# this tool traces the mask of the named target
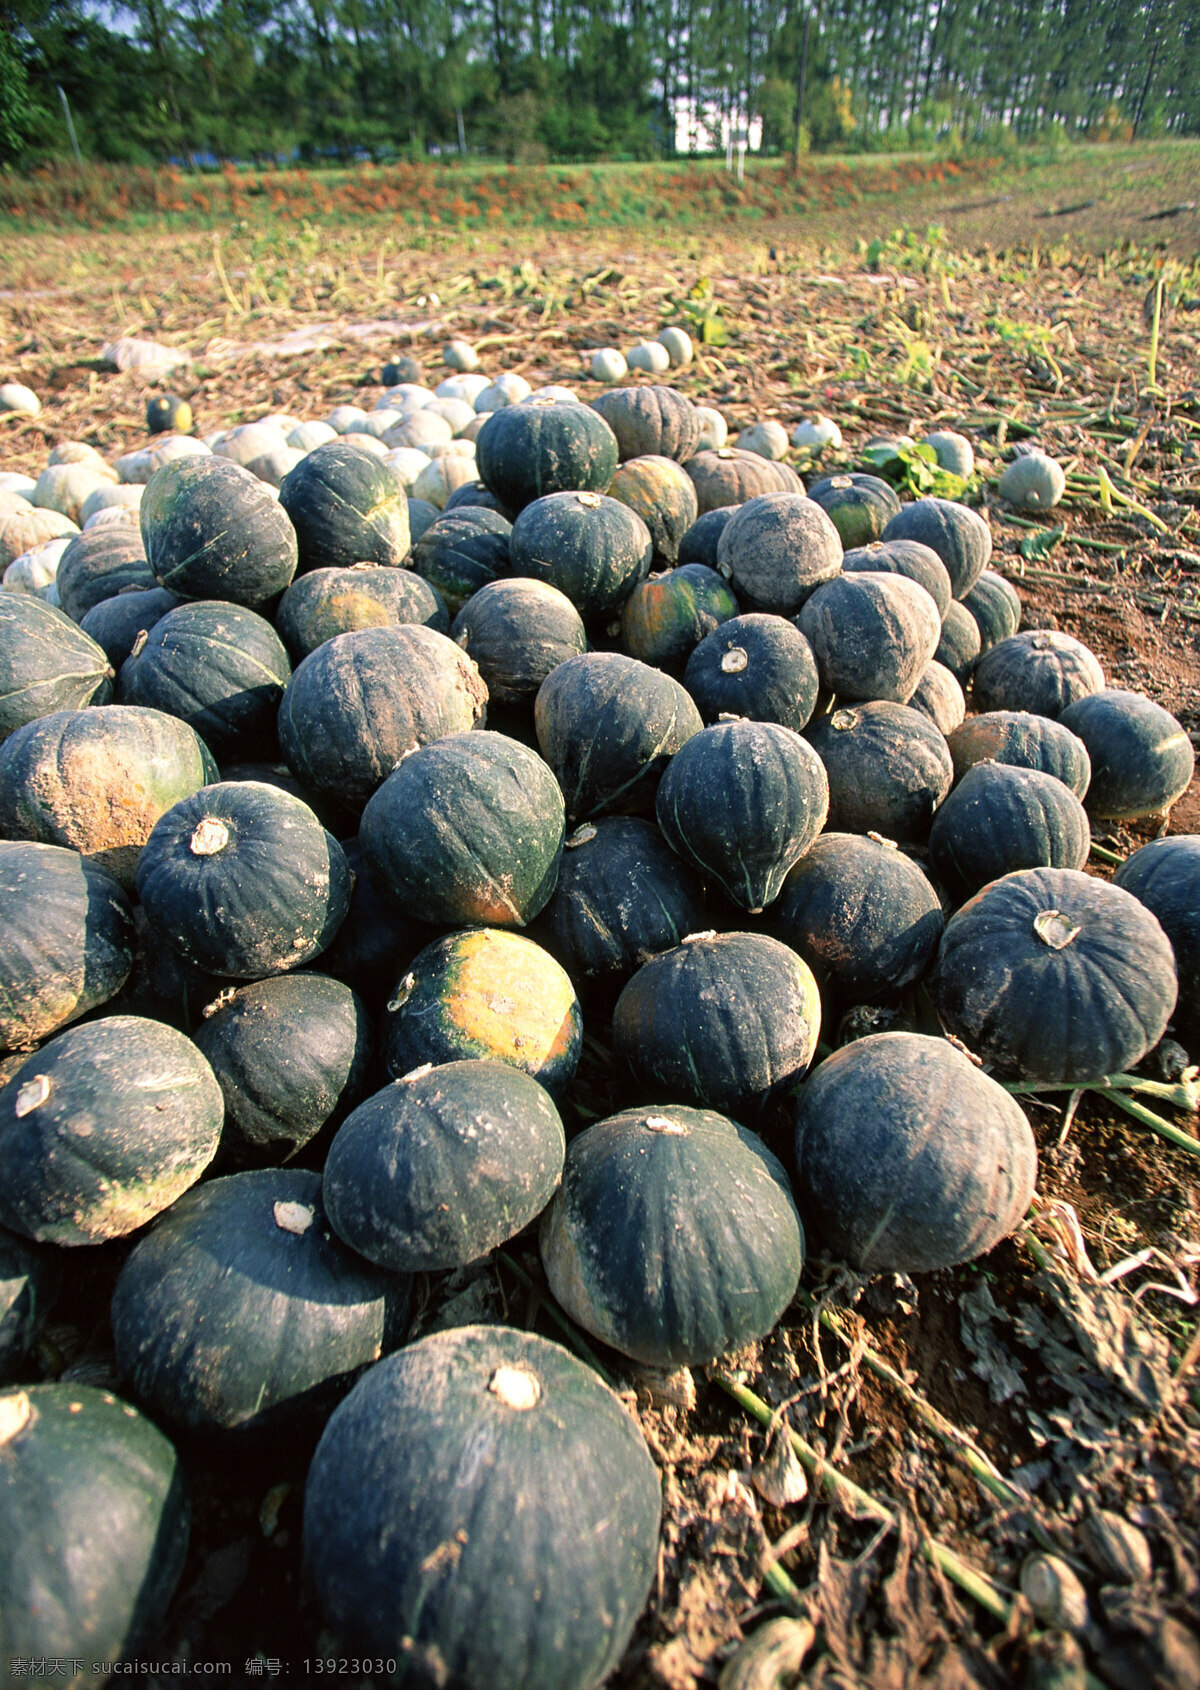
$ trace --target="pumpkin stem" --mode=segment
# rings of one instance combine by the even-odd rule
[[[5,1445],[18,1435],[29,1422],[33,1413],[33,1407],[27,1392],[19,1390],[11,1394],[0,1398],[0,1448]]]
[[[1035,933],[1048,947],[1060,951],[1068,947],[1083,929],[1073,924],[1060,912],[1055,909],[1041,912],[1036,918],[1033,925]]]
[[[191,837],[190,846],[191,853],[198,856],[218,855],[228,845],[230,836],[228,828],[225,823],[215,818],[206,818],[198,824]]]
[[[510,1408],[518,1412],[525,1412],[535,1407],[541,1396],[541,1385],[533,1373],[525,1369],[502,1365],[496,1369],[488,1383],[488,1390]]]

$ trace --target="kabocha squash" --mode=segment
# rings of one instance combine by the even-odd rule
[[[1161,1037],[1176,1003],[1177,983],[1171,945],[1152,913],[1126,891],[1072,869],[1035,868],[1013,873],[985,887],[948,922],[929,986],[942,1023],[1003,1077],[1083,1086],[1136,1065]]]
[[[949,572],[954,597],[961,600],[973,588],[990,559],[992,550],[991,529],[978,513],[955,501],[928,496],[905,506],[889,521],[882,535],[885,542],[900,538],[918,541],[936,551]]]
[[[718,567],[748,609],[794,616],[816,587],[840,574],[843,550],[837,531],[821,507],[801,494],[777,493],[749,499],[728,523],[718,541]]]
[[[327,1407],[349,1388],[360,1371],[401,1342],[407,1327],[411,1286],[406,1278],[383,1273],[346,1248],[332,1234],[321,1200],[321,1175],[307,1170],[274,1168],[241,1172],[208,1182],[176,1204],[132,1251],[119,1275],[112,1300],[111,1317],[118,1369],[136,1396],[165,1421],[199,1432],[261,1432]]]
[[[509,508],[518,512],[540,496],[570,490],[605,492],[617,468],[619,454],[616,436],[598,411],[582,403],[537,397],[494,411],[476,438],[479,479]]]
[[[468,1058],[499,1059],[531,1075],[557,1097],[569,1084],[578,1065],[582,1039],[582,1015],[572,982],[558,963],[534,941],[504,930],[476,929],[444,936],[419,953],[389,999],[385,1055],[389,1072],[397,1078],[426,1063],[438,1064]]]
[[[374,1047],[372,1021],[366,1006],[344,983],[321,974],[301,972],[264,980],[224,995],[194,1031],[194,1042],[210,1064],[221,1088],[225,1106],[225,1141],[244,1160],[252,1158],[280,1162],[292,1156],[355,1108],[367,1092]]]
[[[498,513],[478,507],[470,507],[440,516],[417,540],[408,561],[409,567],[441,596],[453,616],[477,590],[509,572],[511,524]]]
[[[660,567],[673,568],[678,559],[680,541],[699,515],[695,487],[684,469],[671,458],[652,454],[626,460],[612,477],[608,487],[609,496],[624,504],[643,519],[652,537],[654,562]]]
[[[978,660],[973,677],[973,696],[980,712],[1021,711],[1058,719],[1071,703],[1105,688],[1105,677],[1097,657],[1081,642],[1059,630],[1032,630],[1015,634],[999,641]]]
[[[944,736],[948,736],[963,723],[966,712],[966,704],[963,689],[955,675],[935,659],[929,663],[907,704],[928,717]]]
[[[796,621],[813,651],[822,685],[842,701],[888,700],[905,704],[937,649],[941,629],[936,604],[923,587],[899,574],[865,572],[839,575],[811,593]]]
[[[558,664],[589,649],[582,617],[565,593],[541,580],[513,578],[493,582],[479,589],[460,610],[449,633],[478,667],[493,705],[531,705],[540,685]]]
[[[643,962],[705,926],[703,896],[699,879],[668,845],[652,822],[632,817],[608,817],[583,825],[567,837],[556,889],[532,933],[563,965],[581,993],[586,987],[623,983]]]
[[[1090,760],[1085,743],[1061,723],[1044,716],[1022,711],[1001,710],[987,712],[969,717],[947,737],[956,780],[961,780],[968,769],[984,761],[1038,770],[1062,780],[1081,800],[1086,796],[1091,776]]]
[[[620,628],[621,651],[648,664],[679,672],[695,645],[716,627],[738,614],[738,601],[718,572],[703,565],[690,563],[652,576],[634,588],[623,606]]]
[[[365,629],[335,637],[315,650],[297,666],[285,692],[278,716],[279,739],[289,767],[318,793],[338,797],[352,804],[363,805],[408,750],[447,734],[468,730],[484,721],[487,689],[471,659],[450,638],[422,625],[403,626]]]
[[[126,981],[133,963],[133,918],[128,897],[112,876],[74,851],[40,843],[0,841],[0,1050],[31,1046],[115,995]]]
[[[510,548],[513,574],[531,576],[564,592],[585,620],[603,617],[620,608],[634,586],[649,573],[654,547],[650,531],[640,515],[625,503],[592,491],[555,493],[529,503],[514,523]]]
[[[367,564],[357,564],[344,568],[314,570],[299,577],[285,592],[276,613],[275,625],[294,663],[299,661],[321,645],[340,634],[368,627],[416,623],[446,634],[450,619],[444,599],[431,585],[410,570]]]
[[[701,433],[701,421],[691,400],[671,387],[654,384],[640,387],[619,388],[601,394],[591,401],[592,408],[599,412],[616,436],[620,461],[650,455],[664,456],[685,464],[697,450]]]
[[[596,1123],[575,1137],[568,1148],[562,1184],[543,1217],[540,1230],[541,1255],[551,1290],[570,1316],[588,1333],[645,1365],[671,1367],[706,1362],[769,1331],[793,1298],[803,1262],[803,1236],[783,1167],[756,1135],[717,1112],[674,1105],[660,1110],[632,1109]]]
[[[699,563],[711,568],[717,568],[719,538],[726,525],[735,513],[737,507],[729,506],[710,511],[698,517],[681,538],[678,559],[678,564]]]
[[[481,508],[495,511],[511,524],[517,515],[506,506],[477,479],[460,484],[450,493],[441,509],[442,514],[465,508]],[[413,532],[414,544],[427,525],[427,521],[419,531],[414,525]],[[438,514],[437,506],[428,505],[433,514],[429,520],[435,520]],[[410,497],[410,516],[414,503],[426,504],[425,500],[416,500]]]
[[[813,968],[821,989],[841,1005],[877,1002],[892,997],[923,976],[935,956],[944,923],[939,900],[926,874],[889,839],[830,831],[819,837],[786,877],[780,897],[772,909],[772,930]]]
[[[1154,840],[1132,853],[1114,874],[1113,883],[1139,900],[1156,917],[1172,946],[1175,957],[1179,989],[1175,1021],[1184,1040],[1190,1040],[1189,1053],[1200,1052],[1197,1036],[1200,1032],[1200,836],[1180,835]]]
[[[355,443],[353,437],[329,442],[311,451],[286,475],[279,489],[279,507],[294,529],[298,554],[297,573],[364,562],[390,567],[403,563],[411,547],[407,494],[403,484],[384,461]]]
[[[1189,787],[1195,769],[1195,756],[1190,738],[1177,718],[1147,697],[1138,693],[1106,689],[1076,701],[1060,714],[1061,725],[1085,743],[1091,764],[1091,778],[1085,798],[1089,814],[1104,820],[1128,820],[1165,813]]]
[[[4,1228],[0,1228],[0,1381],[8,1378],[33,1346],[45,1325],[61,1283],[61,1257],[56,1250],[37,1246]],[[0,1433],[0,1449],[4,1438]]]
[[[926,589],[937,604],[939,617],[944,617],[953,598],[949,572],[937,553],[928,546],[914,540],[896,539],[888,541],[876,541],[847,551],[842,562],[843,571],[850,574],[863,571],[893,573],[909,578]]]
[[[154,471],[140,505],[140,526],[147,559],[157,583],[185,599],[222,599],[254,608],[285,589],[297,570],[297,537],[287,510],[252,473],[225,459],[211,456],[179,458]]]
[[[774,722],[799,732],[808,724],[818,701],[819,677],[811,646],[792,621],[774,615],[753,613],[725,621],[695,647],[685,667],[683,682],[707,726],[726,714],[756,721]]]
[[[879,700],[835,711],[809,728],[806,735],[825,766],[829,784],[829,827],[841,831],[879,834],[902,843],[921,842],[927,837],[933,814],[950,789],[954,771],[945,738],[927,716],[907,706]]]
[[[105,868],[128,889],[132,888],[139,854],[157,820],[176,803],[218,777],[215,761],[197,734],[183,722],[157,711],[130,706],[103,706],[82,710],[60,711],[28,724],[0,746],[0,837],[32,840],[73,848]]]
[[[1033,511],[1049,509],[1058,504],[1065,492],[1066,482],[1064,471],[1058,462],[1040,450],[1030,450],[1019,455],[1007,466],[999,480],[998,489],[1000,498],[1022,510]]]
[[[722,506],[738,506],[759,495],[775,492],[802,494],[805,486],[790,466],[735,447],[722,446],[716,449],[700,449],[684,466],[697,492],[697,517]]]
[[[349,908],[330,945],[321,953],[317,964],[321,973],[340,980],[366,1001],[377,1018],[394,992],[398,975],[409,967],[418,952],[438,936],[434,925],[402,916],[393,903],[378,892],[371,881],[356,838],[345,841],[343,848],[354,883]]]
[[[97,603],[132,588],[147,590],[157,585],[138,530],[119,524],[101,526],[79,534],[68,544],[60,559],[55,578],[60,610],[78,624]]]
[[[976,1258],[1017,1228],[1029,1205],[1037,1177],[1036,1147],[1029,1124],[1016,1101],[947,1041],[910,1033],[883,1033],[860,1039],[836,1052],[815,1070],[801,1091],[796,1118],[797,1199],[806,1224],[830,1253],[861,1274],[928,1272]]]
[[[589,653],[562,663],[546,678],[535,700],[535,724],[540,751],[560,782],[570,819],[585,819],[606,810],[650,809],[657,783],[670,758],[703,726],[693,703],[679,683],[661,671],[619,654]]]
[[[758,1105],[803,1077],[815,1050],[822,1016],[818,989],[810,968],[790,947],[761,933],[690,934],[682,944],[646,962],[631,978],[617,1001],[613,1021],[614,1048],[631,1073],[640,1096],[686,1102],[697,1107],[738,1111]]]
[[[859,471],[820,478],[809,486],[807,494],[827,512],[846,550],[863,547],[880,540],[885,527],[901,509],[900,500],[889,484],[877,477]]]
[[[132,1016],[111,1016],[64,1031],[27,1059],[0,1094],[0,1224],[34,1240],[74,1246],[94,1244],[131,1233],[176,1201],[201,1175],[216,1153],[223,1113],[221,1091],[205,1058],[183,1034],[158,1022]]]
[[[155,587],[143,590],[133,589],[101,601],[85,614],[78,626],[101,646],[114,670],[118,671],[130,654],[139,634],[150,631],[167,612],[178,607],[183,601],[165,589]]]
[[[301,800],[277,788],[254,782],[228,782],[212,784],[172,808],[160,819],[143,848],[137,867],[137,893],[151,922],[187,960],[209,972],[238,979],[257,979],[298,967],[324,950],[346,914],[350,896],[350,874],[341,848]]]
[[[133,968],[122,991],[108,1003],[108,1013],[142,1016],[165,1023],[191,1036],[201,1024],[207,1010],[221,994],[231,990],[230,981],[207,972],[186,961],[147,919],[141,905],[134,905],[135,950]]]
[[[658,1555],[660,1481],[635,1422],[592,1369],[538,1335],[494,1326],[467,1326],[426,1336],[370,1370],[330,1419],[314,1455],[305,1490],[304,1552],[326,1620],[356,1651],[404,1661],[404,1676],[477,1690],[593,1690],[618,1663],[649,1590]]]
[[[0,595],[0,741],[47,714],[107,703],[112,695],[113,670],[105,651],[63,614],[38,598],[3,591]]]
[[[935,654],[936,660],[952,672],[961,685],[967,685],[981,652],[982,644],[978,623],[967,607],[955,599],[947,609],[942,625],[940,637]]]
[[[658,824],[669,844],[702,875],[716,880],[739,907],[756,914],[776,898],[786,874],[821,831],[828,813],[829,789],[823,765],[811,746],[792,730],[772,723],[736,721],[718,723],[695,734],[670,760],[655,798]]]
[[[133,1660],[160,1628],[184,1567],[189,1536],[190,1510],[182,1466],[170,1441],[132,1406],[93,1386],[65,1382],[12,1388],[0,1394],[0,1644],[5,1662],[80,1661],[90,1683],[105,1683],[119,1663]]]
[[[985,569],[974,586],[962,601],[978,626],[982,650],[985,651],[1018,631],[1022,612],[1021,600],[1016,590],[1006,578],[994,571]]]
[[[136,644],[119,677],[120,702],[158,710],[188,723],[218,759],[277,755],[276,717],[292,670],[285,648],[268,620],[243,606],[217,601],[194,601],[167,613]]]
[[[1083,869],[1091,847],[1090,825],[1081,801],[1060,779],[1040,771],[988,762],[974,765],[955,786],[933,818],[929,842],[931,864],[936,877],[957,903],[972,896],[989,882],[1015,870],[1040,867]]]
[[[555,889],[565,830],[564,797],[550,769],[535,752],[502,734],[477,731],[446,736],[406,756],[365,805],[358,840],[374,884],[407,915],[448,925],[523,926],[537,915]]]
[[[517,1234],[543,1211],[561,1177],[565,1145],[563,1124],[548,1092],[528,1075],[499,1060],[465,1060],[416,1071],[364,1101],[340,1127],[326,1159],[321,1192],[336,1235],[367,1260],[397,1272],[433,1272],[465,1266]]]
[[[758,421],[740,431],[734,444],[740,449],[747,450],[776,461],[783,459],[788,449],[789,443],[787,431],[780,423],[771,419]]]
[[[970,441],[962,434],[953,430],[934,430],[923,436],[920,443],[931,448],[934,452],[939,467],[966,481],[973,475],[975,467],[974,451]]]

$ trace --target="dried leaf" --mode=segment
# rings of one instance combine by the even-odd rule
[[[1038,1275],[1035,1283],[1043,1290],[1066,1321],[1083,1357],[1107,1380],[1148,1411],[1156,1415],[1171,1398],[1170,1348],[1165,1337],[1153,1332],[1137,1318],[1134,1305],[1120,1293],[1101,1284],[1085,1286],[1050,1267]]]

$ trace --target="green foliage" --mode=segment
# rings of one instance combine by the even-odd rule
[[[915,499],[930,496],[961,500],[969,485],[966,479],[940,467],[933,448],[924,444],[870,447],[862,453],[863,460],[888,478],[897,489]]]
[[[683,316],[687,321],[693,335],[705,345],[724,346],[728,341],[728,328],[723,316],[721,303],[716,300],[711,280],[705,277],[698,280],[685,298],[668,301],[670,316]]]
[[[31,126],[33,117],[26,67],[8,34],[0,31],[0,162],[12,162],[23,152]]]

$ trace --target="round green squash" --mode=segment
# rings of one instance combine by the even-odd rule
[[[941,628],[936,605],[926,590],[901,574],[860,572],[839,575],[817,588],[806,600],[796,621],[813,651],[822,685],[842,702],[888,700],[902,704],[908,700],[937,649]]]
[[[811,646],[792,620],[765,613],[751,613],[726,620],[694,648],[684,670],[683,685],[695,703],[706,726],[726,715],[773,723],[800,732],[810,721],[817,704],[820,682]]]
[[[966,712],[966,702],[962,685],[951,671],[935,659],[927,667],[907,704],[928,717],[944,736],[949,736],[963,723]]]
[[[201,1175],[216,1153],[223,1113],[221,1091],[206,1060],[183,1034],[158,1022],[133,1016],[111,1016],[64,1031],[28,1058],[0,1093],[0,1224],[34,1240],[72,1246],[94,1244],[132,1232],[176,1201]]]
[[[1084,742],[1059,722],[1048,717],[1022,711],[988,711],[966,719],[947,736],[956,780],[961,780],[968,769],[984,761],[1033,769],[1058,777],[1081,799],[1085,798],[1091,778],[1090,758]]]
[[[1175,716],[1141,693],[1106,689],[1075,701],[1060,714],[1061,725],[1080,739],[1087,748],[1092,774],[1086,797],[1088,813],[1107,822],[1165,814],[1189,787],[1195,770],[1195,755],[1189,735]]]
[[[112,695],[113,669],[105,651],[65,615],[40,599],[11,591],[0,594],[0,743],[25,726],[51,713],[107,703]]]
[[[696,520],[681,538],[678,561],[680,565],[691,563],[699,563],[713,569],[717,568],[719,539],[725,527],[736,511],[737,506],[725,506],[706,512]]]
[[[928,546],[938,554],[949,572],[954,597],[961,600],[973,588],[990,559],[992,551],[991,530],[983,517],[966,506],[945,498],[925,497],[905,506],[887,524],[882,537],[886,541],[900,538],[914,540]]]
[[[958,782],[934,816],[929,838],[930,860],[935,876],[957,904],[972,896],[987,883],[1015,870],[1040,867],[1083,869],[1091,848],[1091,833],[1086,812],[1078,797],[1058,778],[1040,771],[987,762],[973,765]]]
[[[702,422],[691,400],[671,387],[657,384],[642,386],[618,387],[602,393],[590,402],[608,424],[617,438],[620,461],[647,455],[664,456],[685,464],[696,452],[702,434]]]
[[[493,412],[476,438],[478,473],[485,486],[511,510],[519,512],[534,500],[548,494],[570,491],[605,492],[617,468],[619,456],[616,435],[595,409],[581,403],[537,395],[518,404],[505,406]]]
[[[594,492],[562,492],[537,499],[524,508],[513,527],[510,549],[513,574],[531,576],[564,592],[585,620],[601,618],[619,609],[631,591],[649,573],[655,545],[646,521],[626,503]]]
[[[839,831],[875,833],[902,843],[921,843],[927,836],[934,812],[952,787],[953,767],[945,738],[927,716],[908,706],[879,700],[835,711],[808,728],[806,736],[824,764],[829,784],[829,827]]]
[[[979,658],[973,676],[973,695],[979,712],[1022,711],[1058,719],[1074,701],[1106,688],[1105,676],[1097,658],[1082,642],[1058,630],[1028,630],[1000,640]]]
[[[817,587],[840,574],[843,550],[836,528],[821,507],[801,494],[779,493],[750,498],[727,524],[718,541],[718,567],[747,609],[793,616]]]
[[[108,1392],[72,1382],[18,1387],[0,1393],[0,1643],[3,1661],[81,1661],[89,1682],[105,1683],[120,1662],[131,1662],[155,1639],[183,1571],[189,1538],[190,1510],[182,1465],[171,1443],[149,1420]]]
[[[355,1653],[400,1661],[405,1678],[476,1690],[594,1690],[620,1660],[648,1593],[657,1560],[660,1511],[659,1477],[634,1420],[593,1371],[557,1345],[534,1334],[493,1326],[456,1328],[422,1338],[371,1370],[331,1417],[312,1461],[305,1492],[304,1553],[326,1621]]]
[[[542,1212],[561,1178],[565,1146],[563,1123],[548,1092],[530,1076],[499,1060],[465,1060],[417,1070],[361,1103],[339,1128],[326,1159],[321,1193],[336,1235],[365,1259],[397,1272],[434,1272],[464,1267],[513,1237]]]
[[[694,647],[720,624],[738,615],[738,601],[721,576],[713,569],[700,564],[682,564],[669,571],[653,574],[634,588],[623,606],[620,625],[620,647],[628,656],[679,673]]]
[[[1015,634],[1019,629],[1022,612],[1021,600],[1016,590],[1005,577],[989,569],[985,569],[974,586],[962,601],[978,626],[982,650],[986,651],[1003,639]]]
[[[510,571],[510,538],[513,526],[498,513],[475,506],[440,515],[415,542],[407,565],[438,593],[454,616],[475,592]]]
[[[710,1361],[730,1349],[766,1335],[795,1294],[803,1260],[804,1239],[783,1167],[756,1135],[717,1112],[672,1105],[659,1110],[631,1109],[596,1123],[575,1137],[568,1148],[562,1184],[543,1217],[539,1234],[542,1259],[551,1290],[573,1320],[587,1332],[644,1365],[671,1368]]]
[[[885,572],[903,575],[926,589],[937,605],[939,616],[944,618],[953,597],[949,572],[935,550],[915,540],[897,538],[886,542],[879,540],[848,550],[842,560],[842,570],[847,573],[865,571],[875,573]]]
[[[0,1227],[0,1381],[9,1377],[32,1348],[45,1325],[62,1281],[62,1258],[53,1247],[42,1248]]]
[[[165,614],[181,605],[183,601],[168,590],[155,586],[147,589],[135,588],[123,591],[94,605],[79,622],[80,629],[101,646],[114,670],[118,671],[130,654],[139,634],[144,631],[148,633]]]
[[[184,599],[221,599],[255,608],[288,587],[297,569],[297,538],[285,508],[252,473],[227,459],[210,455],[179,458],[164,465],[152,475],[140,505],[140,526],[147,559],[156,582]]]
[[[131,589],[150,590],[157,585],[138,530],[123,524],[104,524],[79,534],[68,544],[59,561],[55,579],[59,606],[64,614],[77,624],[96,605],[113,596]]]
[[[418,952],[439,935],[434,925],[405,917],[372,884],[356,838],[345,841],[343,849],[354,882],[349,908],[330,945],[319,955],[319,972],[342,982],[367,1003],[377,1019],[395,990],[398,973],[408,968]]]
[[[680,542],[699,514],[694,485],[682,467],[671,458],[655,454],[628,459],[612,477],[607,489],[610,496],[640,516],[651,534],[654,561],[658,567],[673,568],[677,562]]]
[[[308,1170],[272,1168],[246,1171],[207,1182],[180,1200],[132,1250],[118,1277],[110,1309],[118,1370],[140,1401],[168,1422],[202,1433],[265,1432],[330,1408],[363,1369],[401,1342],[408,1327],[411,1282],[382,1272],[345,1248],[332,1232],[323,1209],[320,1174]]]
[[[962,434],[954,430],[946,429],[932,431],[922,437],[920,444],[933,449],[939,467],[965,481],[970,479],[975,469],[974,451],[970,441]]]
[[[802,494],[805,486],[790,466],[736,447],[699,450],[684,466],[697,492],[697,517],[724,506],[739,506],[760,495],[775,492]]]
[[[827,512],[847,550],[862,547],[880,539],[887,524],[901,509],[900,500],[889,484],[878,477],[860,472],[849,472],[821,478],[809,486],[807,494]]]
[[[478,667],[493,705],[531,706],[540,684],[558,664],[589,649],[582,617],[569,597],[556,587],[538,579],[508,578],[484,585],[462,606],[449,633]]]
[[[1180,835],[1151,841],[1132,853],[1114,874],[1113,884],[1136,897],[1157,919],[1174,950],[1179,990],[1175,1020],[1181,1034],[1189,1043],[1189,1054],[1200,1049],[1197,1037],[1200,1032],[1200,835]]]
[[[948,607],[942,624],[940,638],[934,655],[936,660],[952,672],[962,687],[968,684],[982,649],[982,641],[977,621],[963,602],[954,599]]]
[[[285,477],[280,487],[278,507],[294,528],[299,573],[362,562],[391,567],[403,564],[411,545],[408,500],[404,484],[387,463],[350,439],[339,438],[311,450]]]
[[[449,613],[440,593],[410,570],[365,563],[343,568],[316,569],[301,576],[286,590],[276,613],[275,626],[293,661],[297,662],[337,635],[369,627],[417,623],[446,634],[449,627]]]
[[[945,1040],[908,1033],[883,1033],[862,1038],[835,1052],[814,1071],[801,1091],[796,1118],[797,1197],[805,1223],[830,1253],[861,1274],[925,1272],[971,1260],[987,1251],[1021,1224],[1033,1193],[1037,1174],[1036,1146],[1028,1122],[1015,1099]]]

